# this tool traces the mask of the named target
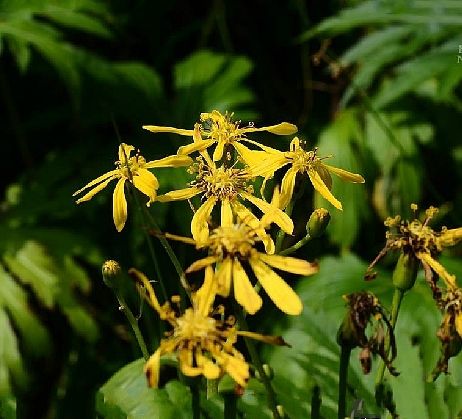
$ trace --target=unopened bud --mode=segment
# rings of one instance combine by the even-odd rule
[[[114,281],[120,273],[121,272],[121,268],[118,262],[113,260],[108,260],[103,263],[102,268],[103,281],[108,287],[113,288],[114,286]]]
[[[411,253],[401,253],[394,270],[392,278],[393,284],[396,288],[402,291],[407,291],[413,287],[417,276],[418,262],[417,258]]]
[[[319,209],[314,210],[309,219],[306,225],[306,230],[310,237],[315,238],[319,237],[323,234],[327,227],[329,223],[331,218],[329,213],[326,209],[322,208],[317,208]]]

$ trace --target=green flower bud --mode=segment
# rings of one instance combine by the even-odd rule
[[[329,213],[326,209],[322,208],[317,208],[319,209],[314,210],[309,219],[306,225],[306,230],[310,237],[315,238],[319,237],[323,234],[329,223],[331,218]]]
[[[414,286],[417,274],[418,265],[418,261],[414,254],[410,253],[401,253],[396,265],[392,278],[393,284],[396,288],[404,292],[409,290]]]
[[[111,287],[109,288],[114,288],[115,284],[114,282],[119,275],[121,271],[121,268],[118,262],[113,260],[108,260],[103,263],[102,270],[103,280],[106,286]]]

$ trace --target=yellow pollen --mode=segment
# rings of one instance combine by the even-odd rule
[[[216,320],[211,317],[205,317],[200,313],[188,307],[183,316],[177,319],[177,325],[174,330],[174,336],[184,339],[201,339],[209,337],[214,337],[216,333]]]
[[[145,158],[138,154],[134,156],[127,159],[129,160],[120,161],[116,161],[115,163],[122,176],[128,179],[137,173],[139,169],[144,167],[146,163]]]
[[[214,255],[221,257],[230,256],[237,256],[243,258],[248,258],[252,252],[255,243],[258,239],[253,230],[243,224],[237,224],[227,227],[218,227],[212,232],[209,238],[210,243],[209,247]]]

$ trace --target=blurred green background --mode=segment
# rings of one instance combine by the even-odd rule
[[[306,308],[301,318],[285,320],[271,304],[251,320],[263,333],[282,333],[294,348],[263,348],[276,373],[274,383],[291,418],[310,417],[313,400],[320,396],[322,417],[335,417],[338,356],[335,334],[344,312],[342,294],[362,289],[374,289],[387,306],[390,300],[389,270],[394,266],[392,256],[382,264],[383,271],[372,285],[361,280],[366,266],[384,245],[383,218],[398,213],[410,217],[409,203],[442,207],[436,225],[462,226],[462,144],[461,137],[462,96],[462,3],[456,0],[323,1],[252,2],[217,0],[206,2],[168,1],[74,1],[0,0],[0,133],[2,152],[0,223],[0,416],[5,417],[63,418],[104,417],[156,417],[117,400],[95,402],[96,391],[119,369],[141,355],[110,290],[101,283],[100,266],[105,259],[117,259],[125,269],[133,265],[156,277],[134,209],[130,211],[126,229],[117,235],[111,218],[111,187],[86,204],[76,206],[71,194],[90,180],[113,168],[119,139],[140,148],[150,160],[174,153],[186,138],[148,133],[140,128],[144,124],[191,128],[201,112],[232,110],[237,118],[262,126],[287,121],[298,125],[300,137],[319,147],[319,155],[333,155],[332,164],[365,176],[365,187],[334,182],[334,193],[344,204],[343,214],[309,191],[295,211],[300,235],[312,208],[323,205],[333,213],[327,235],[301,250],[298,256],[321,260],[321,273],[311,278],[296,281]],[[396,403],[403,418],[454,418],[462,408],[462,364],[459,358],[450,362],[451,375],[429,385],[424,381],[440,354],[435,334],[441,317],[422,278],[405,302],[397,331],[400,377],[392,382]],[[187,206],[180,203],[169,207],[155,203],[150,211],[164,230],[188,235]],[[374,411],[372,376],[363,378],[354,352],[348,407],[356,397],[365,400],[368,411]],[[239,403],[249,417],[265,417],[263,396],[251,388]],[[162,192],[181,187],[187,178],[183,170],[158,170]],[[140,322],[152,350],[160,329],[155,316],[144,308]],[[189,412],[175,405],[174,389],[166,388],[163,417],[189,417]],[[443,262],[454,273],[462,276],[461,247],[444,254]],[[160,271],[171,292],[176,282],[169,280],[172,268],[156,242],[155,251],[161,261]],[[184,246],[173,245],[184,266],[196,256]],[[257,137],[285,150],[290,138]],[[127,279],[127,298],[136,313],[139,300]]]

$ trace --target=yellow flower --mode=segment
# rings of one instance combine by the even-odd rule
[[[116,229],[120,232],[124,227],[127,217],[127,204],[124,189],[124,185],[127,180],[131,183],[141,192],[146,195],[149,199],[147,203],[148,207],[155,199],[159,184],[157,178],[148,169],[160,167],[177,167],[190,165],[192,161],[189,157],[176,155],[167,157],[157,160],[146,162],[145,158],[138,153],[131,157],[130,156],[135,147],[123,143],[119,145],[118,159],[115,163],[116,169],[108,172],[93,180],[73,194],[74,197],[86,189],[91,188],[85,195],[76,201],[77,204],[89,200],[97,193],[103,189],[113,180],[118,179],[113,195],[113,218]]]
[[[291,135],[297,132],[297,128],[295,125],[285,122],[275,125],[257,128],[250,124],[245,127],[239,127],[240,121],[232,121],[233,113],[224,115],[214,109],[211,113],[202,113],[200,117],[202,125],[200,132],[204,140],[200,141],[195,140],[193,144],[182,147],[178,150],[178,154],[189,154],[195,151],[204,150],[212,145],[216,143],[216,147],[213,154],[213,161],[217,161],[222,160],[226,145],[232,145],[248,165],[249,163],[247,160],[253,153],[245,146],[241,142],[245,141],[260,146],[260,144],[249,140],[245,137],[247,133],[266,131],[278,135]],[[194,131],[169,127],[146,125],[143,128],[155,133],[159,132],[174,133],[181,135],[190,136],[194,136]]]
[[[131,269],[129,272],[146,292],[146,297],[151,306],[156,310],[162,319],[170,323],[172,330],[166,333],[166,338],[162,339],[159,347],[145,364],[144,370],[147,377],[149,386],[157,388],[159,380],[160,360],[163,354],[176,353],[182,373],[188,376],[195,376],[202,375],[208,379],[217,379],[227,372],[240,386],[245,387],[249,377],[249,367],[244,357],[234,346],[239,335],[245,336],[271,344],[284,345],[285,343],[281,337],[266,336],[246,331],[238,331],[233,317],[223,320],[214,317],[214,313],[219,315],[219,310],[215,313],[212,307],[215,294],[213,288],[213,271],[209,266],[205,272],[204,286],[192,298],[193,306],[185,310],[184,314],[178,316],[168,302],[160,306],[150,282],[145,275],[135,269]]]
[[[269,253],[274,252],[274,246],[262,228],[257,228],[260,224],[259,219],[239,201],[239,197],[251,203],[261,210],[270,222],[274,222],[286,233],[291,234],[294,226],[290,217],[274,205],[252,195],[252,187],[247,184],[251,179],[247,170],[223,166],[218,167],[209,157],[207,151],[203,151],[202,156],[198,158],[198,162],[191,166],[190,171],[197,174],[195,179],[188,188],[172,191],[157,197],[157,201],[165,202],[188,199],[200,194],[204,202],[195,213],[191,222],[191,230],[194,240],[200,243],[207,240],[209,233],[208,221],[213,209],[217,203],[221,202],[221,226],[232,225],[233,215],[237,216],[241,221],[255,228],[265,244]]]
[[[438,211],[436,207],[431,207],[426,210],[426,216],[423,222],[417,218],[411,221],[401,219],[399,215],[393,218],[389,217],[384,223],[389,229],[386,234],[387,240],[385,247],[369,267],[368,271],[390,250],[399,250],[405,253],[413,254],[416,258],[420,260],[426,271],[435,273],[444,280],[448,288],[456,288],[456,280],[455,276],[448,273],[444,267],[435,258],[446,247],[453,246],[462,239],[462,228],[450,229],[443,227],[440,232],[436,232],[428,225],[430,221]],[[417,205],[412,203],[411,208],[413,211],[417,211]]]
[[[262,300],[252,285],[246,272],[241,262],[249,265],[255,276],[265,291],[277,307],[282,311],[291,315],[299,315],[302,310],[302,303],[299,297],[290,287],[272,268],[300,275],[312,275],[318,271],[318,265],[296,258],[262,253],[255,249],[255,245],[261,240],[255,230],[244,224],[232,224],[227,226],[222,226],[213,230],[205,242],[194,242],[194,240],[171,235],[166,236],[188,243],[195,244],[200,249],[208,249],[210,255],[193,263],[185,272],[188,273],[216,265],[216,269],[213,277],[216,284],[216,293],[224,297],[228,297],[233,284],[234,299],[250,314],[254,314],[262,307]]]
[[[272,177],[277,170],[288,164],[292,165],[284,176],[281,185],[280,208],[286,208],[292,197],[295,185],[296,175],[306,173],[315,189],[326,199],[338,209],[342,210],[342,203],[336,199],[330,191],[332,184],[331,172],[347,182],[357,183],[364,183],[365,181],[361,175],[352,173],[345,170],[328,165],[323,162],[324,158],[317,157],[317,148],[310,151],[305,151],[304,146],[304,142],[295,137],[290,144],[290,151],[284,152],[268,147],[261,147],[266,153],[258,165],[253,161],[251,169],[254,176],[264,176],[266,180]]]

